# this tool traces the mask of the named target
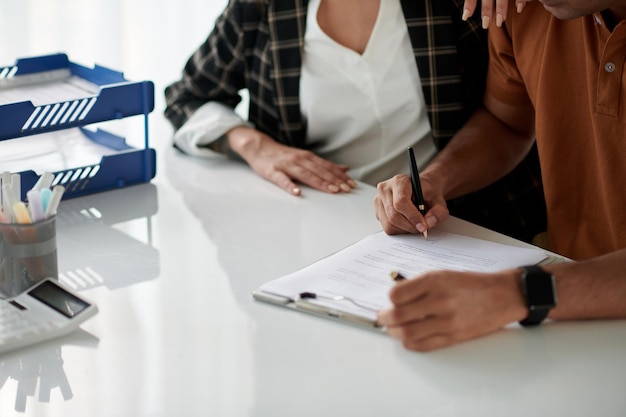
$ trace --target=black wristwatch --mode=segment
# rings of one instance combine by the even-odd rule
[[[536,265],[520,267],[523,272],[521,277],[524,294],[529,313],[526,318],[519,323],[524,326],[532,326],[540,324],[547,316],[550,309],[555,307],[557,300],[554,276]]]

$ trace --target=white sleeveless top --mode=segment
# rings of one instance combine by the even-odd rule
[[[314,152],[327,159],[350,166],[350,175],[354,178],[374,185],[399,173],[408,173],[407,147],[414,146],[418,167],[423,169],[437,152],[433,143],[419,76],[406,25],[399,0],[381,0],[379,12],[370,39],[362,55],[337,43],[322,31],[317,22],[317,12],[321,0],[309,1],[300,89],[301,111],[308,124],[307,142]]]

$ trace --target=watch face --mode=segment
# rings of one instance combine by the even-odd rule
[[[556,305],[554,283],[554,279],[551,274],[544,272],[534,273],[530,272],[525,274],[525,283],[527,302],[530,308],[551,308]]]

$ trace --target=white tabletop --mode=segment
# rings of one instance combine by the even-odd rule
[[[249,293],[263,283],[308,264],[380,229],[371,209],[375,188],[362,185],[351,195],[329,195],[307,189],[303,198],[292,197],[251,173],[247,167],[233,162],[210,162],[189,158],[168,147],[160,150],[161,173],[152,183],[65,201],[59,209],[58,239],[61,279],[98,304],[101,312],[83,325],[83,330],[65,338],[0,357],[0,416],[38,416],[247,416],[390,415],[480,416],[527,415],[574,416],[619,416],[626,410],[625,320],[582,323],[549,323],[533,331],[513,326],[486,338],[428,354],[405,351],[397,341],[377,333],[253,301]],[[492,235],[454,219],[446,228],[508,241],[504,236]]]
[[[211,27],[198,16],[203,1],[160,2],[150,14],[133,2],[104,1],[90,14],[81,8],[87,3],[56,0],[45,3],[48,11],[27,7],[30,2],[12,2],[11,11],[22,17],[32,12],[46,27],[30,22],[27,29],[13,22],[0,31],[5,39],[21,39],[8,50],[22,56],[62,50],[79,63],[85,51],[102,51],[104,58],[95,61],[121,69],[128,63],[130,79],[155,79],[158,106],[150,118],[152,146],[158,149],[157,176],[151,183],[64,201],[59,208],[58,241],[60,279],[97,303],[101,312],[68,337],[0,356],[0,417],[24,416],[103,417],[239,416],[463,416],[626,416],[626,321],[551,322],[531,331],[514,325],[488,337],[427,354],[406,351],[398,341],[381,334],[254,301],[249,293],[265,282],[289,273],[379,230],[372,204],[375,188],[362,185],[350,195],[329,195],[306,189],[303,198],[293,197],[253,174],[245,165],[230,161],[205,161],[184,156],[170,147],[171,130],[162,116],[162,87],[180,72],[187,56]],[[454,219],[442,226],[450,230],[515,244],[512,240]],[[59,47],[42,52],[33,36],[15,38],[15,31],[31,34],[44,30]],[[92,32],[104,27],[100,17],[119,30],[106,42]],[[86,17],[80,26],[63,29],[68,17],[79,14]],[[184,39],[182,32],[185,17],[194,22]],[[80,28],[82,37],[62,36]],[[69,50],[64,41],[83,42]],[[161,25],[182,31],[155,31]],[[115,46],[126,48],[115,56]],[[1,64],[12,63],[3,55]],[[132,20],[139,13],[146,19]]]

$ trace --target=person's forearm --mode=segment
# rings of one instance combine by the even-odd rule
[[[618,251],[589,260],[572,263],[555,264],[543,268],[551,273],[555,276],[557,299],[557,306],[550,311],[549,317],[553,319],[585,319],[608,318],[626,318],[626,248]]]
[[[497,119],[485,109],[480,109],[469,120],[446,147],[436,157],[422,173],[422,177],[441,188],[446,199],[454,198],[485,187],[508,173],[523,159],[530,149],[534,141],[533,132],[517,132]]]

